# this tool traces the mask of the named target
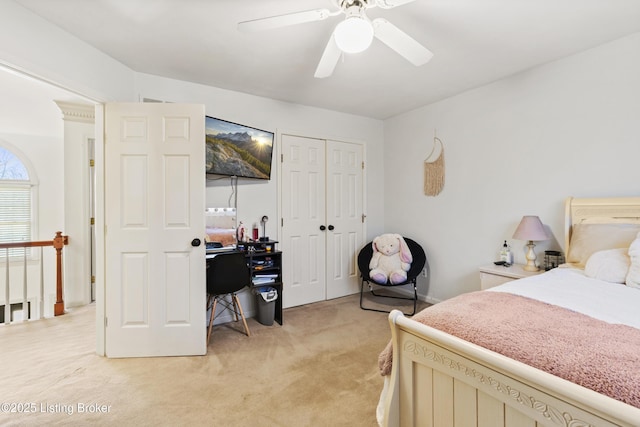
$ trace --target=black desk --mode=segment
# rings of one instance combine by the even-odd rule
[[[217,254],[238,251],[244,253],[252,276],[252,280],[256,281],[256,276],[263,275],[275,275],[274,281],[266,283],[255,283],[251,285],[251,290],[264,286],[274,287],[277,290],[278,296],[275,302],[275,309],[274,320],[281,325],[283,324],[282,307],[282,294],[283,290],[282,275],[282,252],[275,249],[276,240],[267,242],[245,242],[240,245],[245,250],[233,249],[226,249],[207,250],[207,261]]]

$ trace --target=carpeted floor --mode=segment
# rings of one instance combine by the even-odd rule
[[[95,307],[91,305],[75,309],[60,317],[0,327],[0,367],[2,371],[0,425],[17,426],[66,425],[177,426],[376,426],[375,411],[382,384],[377,368],[377,356],[391,337],[386,314],[359,309],[358,294],[338,299],[284,310],[284,325],[264,326],[252,319],[248,320],[252,336],[243,335],[241,323],[234,322],[214,327],[207,355],[199,357],[108,359],[95,355]]]

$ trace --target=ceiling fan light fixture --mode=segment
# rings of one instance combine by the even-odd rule
[[[342,52],[349,53],[358,53],[364,51],[371,45],[374,35],[373,27],[369,21],[360,16],[348,16],[345,20],[339,23],[334,30],[334,35],[335,41]]]

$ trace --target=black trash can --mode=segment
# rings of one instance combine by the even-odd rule
[[[257,316],[256,318],[258,322],[264,325],[269,326],[273,325],[275,314],[275,306],[278,295],[277,294],[277,289],[270,287],[260,287],[255,290],[257,305]]]

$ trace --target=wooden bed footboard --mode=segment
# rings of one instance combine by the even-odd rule
[[[640,409],[616,400],[427,326],[404,317],[401,312],[394,310],[389,315],[393,346],[393,362],[388,392],[384,399],[385,412],[383,426],[395,426],[459,427],[464,426],[490,427],[565,426],[640,426]]]

